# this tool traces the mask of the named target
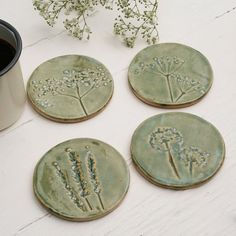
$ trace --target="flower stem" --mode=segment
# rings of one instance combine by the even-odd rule
[[[94,91],[92,90],[96,87],[94,85],[89,89],[84,93],[84,94],[80,96],[81,99],[88,95],[91,91]]]
[[[97,193],[98,198],[101,206],[104,211],[104,206],[100,195],[101,194]]]
[[[173,102],[173,96],[170,82],[170,75],[166,75],[167,83],[170,95],[171,99],[171,102]]]
[[[84,105],[82,100],[83,96],[81,96],[80,92],[80,88],[77,84],[76,90],[79,102],[82,108],[84,113],[85,113],[86,116],[88,116],[88,115],[85,105]]]
[[[178,102],[183,95],[184,97],[185,93],[183,91],[177,98],[175,101],[176,102]]]
[[[175,174],[178,178],[179,180],[180,178],[176,165],[175,165],[173,157],[171,153],[170,148],[167,142],[166,145],[168,151],[169,161],[171,166],[174,171]]]
[[[193,164],[192,160],[191,162],[190,160],[189,167],[189,171],[191,176],[192,176]]]
[[[69,180],[66,178],[68,178],[67,171],[66,174],[64,174],[61,169],[61,168],[58,163],[54,162],[52,164],[56,170],[57,175],[59,178],[65,189],[68,193],[68,196],[69,194],[71,200],[78,208],[84,212],[88,211],[82,200],[77,196],[77,192],[69,185]]]
[[[85,197],[86,202],[90,209],[90,210],[94,210],[93,209],[88,199]]]
[[[88,113],[84,104],[83,103],[81,98],[78,99],[78,100],[82,108],[84,113],[85,113],[86,116],[88,116]]]

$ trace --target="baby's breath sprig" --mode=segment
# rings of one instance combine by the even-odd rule
[[[134,47],[135,42],[139,34],[148,44],[155,44],[158,39],[157,20],[157,16],[158,0],[117,0],[116,4],[121,14],[115,19],[116,21],[114,25],[115,33],[116,34],[121,36],[128,47]]]
[[[86,17],[92,14],[94,10],[94,5],[96,5],[98,1],[82,0],[79,1],[75,0],[33,0],[33,4],[36,10],[39,10],[40,14],[46,21],[50,26],[54,26],[60,14],[63,13],[67,16],[63,23],[65,28],[74,36],[81,40],[86,37],[88,40],[90,37],[91,31],[86,21]]]
[[[50,26],[54,26],[60,15],[64,13],[65,17],[64,24],[65,29],[73,36],[81,40],[85,38],[89,39],[92,32],[86,20],[95,10],[95,8],[100,6],[112,11],[114,2],[115,3],[120,14],[115,20],[114,28],[115,34],[120,35],[128,47],[133,47],[136,39],[140,34],[147,43],[152,44],[156,43],[158,38],[157,23],[157,16],[158,0],[33,0],[34,9],[40,11],[40,14]]]

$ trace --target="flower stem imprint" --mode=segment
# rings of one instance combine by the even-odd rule
[[[185,94],[185,92],[183,92],[176,98],[175,102],[178,102]]]
[[[85,105],[87,95],[88,97],[95,89],[102,89],[112,83],[112,79],[108,76],[107,71],[102,67],[98,66],[93,69],[86,68],[88,69],[75,70],[77,69],[67,69],[62,72],[62,79],[60,76],[57,78],[51,78],[45,79],[42,83],[42,81],[33,80],[32,82],[33,90],[37,93],[37,98],[36,100],[38,104],[46,108],[49,108],[55,105],[48,102],[48,97],[54,97],[61,96],[70,98],[75,100],[78,102],[80,110],[87,116],[89,115],[88,110]]]
[[[184,162],[185,165],[188,169],[190,176],[192,177],[194,173],[195,169],[202,168],[206,166],[208,162],[210,157],[210,153],[203,151],[199,148],[194,146],[189,146],[191,147],[184,147],[179,153],[179,159]]]
[[[169,92],[169,96],[172,103],[176,100],[173,93],[173,88],[175,91],[175,85],[174,87],[173,80],[174,80],[176,76],[176,72],[177,72],[181,69],[185,62],[184,60],[176,57],[161,56],[163,57],[154,57],[152,63],[148,64],[145,67],[145,63],[141,63],[140,66],[142,70],[143,71],[147,70],[150,73],[155,75],[159,77],[161,75],[166,80],[167,86],[166,90]],[[180,96],[179,98],[176,99],[180,99]]]
[[[78,99],[79,102],[82,108],[84,113],[85,113],[86,116],[88,116],[88,113],[85,106],[82,101],[81,97],[80,99]]]
[[[58,96],[62,96],[69,97],[73,99],[77,100],[81,107],[85,115],[88,116],[88,113],[84,104],[83,103],[82,98],[68,94],[58,93]]]
[[[75,191],[69,184],[68,180],[65,175],[62,171],[61,168],[57,162],[53,162],[52,164],[55,169],[56,169],[56,173],[60,180],[66,190],[68,194],[68,195],[72,201],[78,208],[84,212],[88,210],[87,209],[82,200],[78,197],[77,198],[77,193]]]
[[[169,94],[170,94],[171,102],[173,102],[173,95],[171,86],[170,81],[170,75],[166,75],[167,82],[168,86]]]
[[[80,195],[86,202],[90,210],[93,210],[92,206],[88,199],[88,197],[90,194],[87,184],[87,182],[85,179],[82,167],[82,163],[80,159],[79,155],[75,154],[77,153],[71,150],[73,149],[67,148],[66,151],[68,153],[69,159],[71,163],[72,167],[71,168],[73,173],[73,177],[74,181],[78,184],[80,191]]]
[[[149,137],[149,143],[152,149],[156,150],[159,152],[168,153],[168,161],[170,164],[170,166],[173,171],[178,179],[181,179],[178,169],[175,163],[181,164],[180,161],[184,164],[191,177],[198,172],[197,170],[206,166],[207,166],[209,159],[211,155],[207,152],[202,150],[198,147],[194,146],[184,146],[184,140],[183,136],[180,131],[175,128],[171,127],[158,127],[154,130],[153,130]],[[183,172],[183,168],[181,168],[181,176]]]
[[[166,144],[165,144],[168,151],[169,161],[170,164],[175,174],[178,178],[179,179],[180,179],[180,175],[179,174],[176,166],[174,162],[174,159],[171,153],[170,147],[169,146],[167,142]]]
[[[90,180],[93,186],[93,189],[103,210],[105,209],[101,196],[101,188],[100,183],[98,179],[98,171],[97,173],[95,158],[91,152],[92,151],[88,151],[87,166],[89,174]]]
[[[150,146],[155,150],[169,154],[168,155],[168,161],[172,170],[177,178],[179,179],[181,178],[178,171],[177,167],[176,167],[174,158],[171,152],[173,145],[177,146],[181,146],[183,141],[183,137],[181,133],[176,129],[171,127],[159,127],[151,133],[149,139]]]

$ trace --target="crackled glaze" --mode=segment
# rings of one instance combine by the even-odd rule
[[[40,65],[32,74],[28,83],[28,96],[35,109],[44,116],[50,119],[63,122],[74,122],[87,119],[95,115],[104,108],[111,98],[113,91],[113,81],[110,73],[102,64],[94,59],[84,56],[68,55],[54,58]]]
[[[171,108],[184,107],[195,103],[203,97],[209,90],[212,84],[213,74],[211,67],[207,59],[199,52],[189,47],[174,43],[164,43],[145,48],[145,49],[138,53],[133,60],[129,68],[129,82],[134,93],[138,98],[151,105]]]
[[[143,122],[136,130],[132,138],[131,149],[132,158],[139,171],[153,183],[169,188],[182,189],[193,187],[198,185],[210,179],[220,168],[224,160],[225,152],[224,142],[220,134],[213,125],[199,117],[186,113],[166,113],[149,118]]]
[[[97,140],[96,139],[73,139],[60,144],[48,151],[39,162],[35,170],[34,177],[34,190],[36,195],[42,204],[58,216],[68,220],[79,221],[85,221],[99,218],[107,214],[117,207],[126,195],[129,185],[129,173],[127,165],[119,153],[109,145]]]

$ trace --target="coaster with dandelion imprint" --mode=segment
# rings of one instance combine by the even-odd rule
[[[140,99],[146,103],[154,106],[166,108],[175,108],[186,107],[195,104],[205,96],[210,89],[213,81],[213,73],[210,65],[207,59],[201,53],[190,47],[174,43],[164,43],[147,47],[136,55],[129,68],[128,76],[130,85],[135,95]]]
[[[110,72],[105,67],[105,66],[96,60],[85,56],[73,55],[67,55],[54,58],[41,64],[33,73],[28,81],[27,90],[29,99],[35,110],[45,117],[55,121],[68,123],[73,122],[77,122],[91,118],[101,111],[107,105],[111,98],[113,93],[113,81]]]
[[[225,155],[225,146],[222,136],[214,126],[208,122],[197,116],[186,113],[175,112],[173,113],[166,113],[154,116],[143,122],[136,130],[132,138],[131,149],[132,159],[139,172],[151,182],[160,186],[173,189],[186,189],[198,186],[207,181],[217,173],[223,163]]]
[[[36,166],[34,174],[34,191],[40,202],[54,214],[62,218],[73,221],[87,221],[97,219],[104,216],[114,210],[121,202],[127,193],[129,185],[129,171],[125,161],[119,153],[111,146],[98,140],[83,138],[66,141],[54,147],[45,154]]]

